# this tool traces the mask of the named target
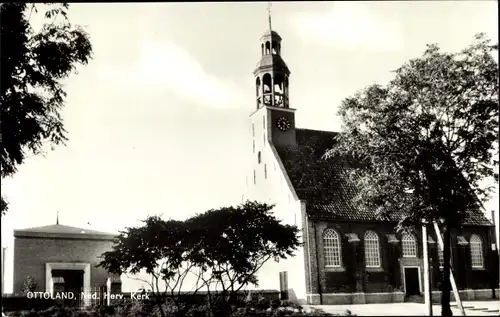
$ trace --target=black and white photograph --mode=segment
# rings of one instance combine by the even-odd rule
[[[50,3],[1,2],[0,6],[0,114],[1,170],[2,316],[49,317],[123,317],[494,316],[500,315],[499,186],[499,133],[498,0],[461,1],[88,2]]]

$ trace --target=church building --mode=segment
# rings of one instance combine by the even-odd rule
[[[247,198],[275,205],[273,212],[287,224],[297,225],[301,231],[303,245],[294,257],[283,261],[266,264],[259,273],[259,288],[280,288],[284,297],[301,303],[316,304],[339,304],[401,302],[410,296],[423,294],[423,249],[421,231],[411,234],[397,234],[394,229],[398,219],[391,222],[381,220],[373,210],[362,210],[351,202],[357,193],[347,177],[349,169],[356,168],[356,163],[339,157],[328,160],[322,160],[323,154],[334,146],[335,132],[298,128],[295,119],[302,105],[296,105],[298,112],[289,97],[291,72],[282,56],[282,39],[278,33],[272,30],[269,22],[269,29],[260,38],[261,57],[254,71],[255,81],[255,100],[254,109],[249,118],[252,137],[248,145],[253,161],[247,180],[248,188]],[[460,232],[452,234],[452,265],[454,275],[462,300],[492,299],[494,289],[498,287],[498,257],[495,250],[494,226],[480,210],[471,210]],[[433,301],[438,301],[443,260],[435,232],[430,230],[428,240]]]

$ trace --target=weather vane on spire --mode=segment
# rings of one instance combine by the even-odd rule
[[[269,20],[269,28],[270,32],[272,30],[271,19],[271,12],[272,2],[270,1],[268,2],[268,6],[267,10],[268,8]]]

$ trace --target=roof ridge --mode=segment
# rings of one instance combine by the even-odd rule
[[[14,231],[20,233],[25,232],[46,232],[44,231],[42,230],[48,230],[50,231],[45,231],[48,233],[54,233],[58,230],[54,231],[49,229],[63,229],[61,230],[68,229],[74,231],[79,231],[79,233],[101,234],[102,235],[113,235],[114,233],[107,232],[90,229],[72,226],[57,224],[53,224],[51,225],[47,225],[43,226],[33,227],[21,229],[15,229]]]

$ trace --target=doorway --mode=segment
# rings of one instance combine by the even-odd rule
[[[419,295],[421,294],[420,279],[420,267],[404,267],[404,278],[405,292],[406,296],[410,296]]]
[[[62,277],[64,280],[64,287],[63,292],[68,294],[69,293],[73,293],[75,297],[71,298],[65,298],[63,302],[65,306],[70,306],[68,307],[77,306],[81,306],[81,295],[83,290],[84,282],[84,270],[59,270],[55,269],[57,270],[52,270],[52,277]]]

